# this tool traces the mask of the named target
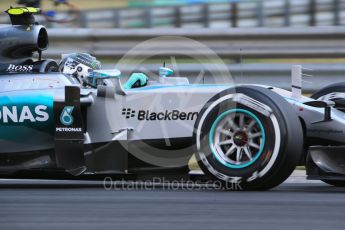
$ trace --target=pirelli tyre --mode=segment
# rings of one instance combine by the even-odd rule
[[[267,190],[280,184],[292,173],[298,163],[303,151],[303,131],[298,116],[289,103],[279,95],[266,88],[255,86],[241,86],[226,90],[210,99],[201,112],[197,119],[193,138],[197,160],[202,171],[215,180],[220,181],[230,189],[257,190]]]

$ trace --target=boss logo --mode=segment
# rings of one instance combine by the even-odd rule
[[[30,72],[32,71],[34,66],[32,65],[18,65],[10,64],[7,69],[7,72]]]

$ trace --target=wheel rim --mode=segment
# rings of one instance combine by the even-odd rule
[[[265,131],[262,123],[257,116],[248,110],[240,109],[232,109],[221,114],[215,121],[211,127],[209,138],[209,142],[212,153],[217,160],[224,165],[231,168],[244,168],[254,163],[259,158],[263,151],[265,143]]]

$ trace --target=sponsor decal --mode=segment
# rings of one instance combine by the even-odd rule
[[[64,143],[70,140],[76,140],[80,141],[84,139],[84,135],[83,118],[81,113],[80,100],[80,88],[73,86],[65,86],[65,101],[54,101],[54,110],[55,132],[55,141],[61,141]],[[60,148],[64,148],[63,146]]]
[[[46,135],[48,136],[53,135],[54,131],[53,114],[53,93],[51,92],[32,91],[28,92],[16,91],[11,92],[6,92],[0,93],[0,139],[8,141],[12,143],[7,146],[9,149],[13,145],[20,144],[30,146],[35,146],[41,142],[42,135]],[[6,145],[1,147],[6,148]]]
[[[16,123],[35,122],[45,122],[49,120],[48,107],[45,105],[38,105],[34,107],[26,105],[22,106],[1,106],[0,109],[0,121],[3,123]]]
[[[34,66],[32,65],[20,65],[10,64],[7,69],[6,71],[9,72],[29,72],[33,71]]]
[[[75,108],[75,106],[64,106],[64,107],[60,115],[60,119],[59,119],[62,125],[67,126],[73,126],[74,122],[74,118],[72,114]],[[56,127],[56,132],[83,132],[83,131],[81,127]]]
[[[73,128],[63,127],[60,127],[56,128],[56,131],[61,132],[82,132],[82,128]]]
[[[128,119],[136,117],[139,121],[146,120],[148,121],[163,120],[167,121],[172,120],[193,120],[197,118],[199,113],[200,112],[182,112],[178,110],[167,110],[160,112],[152,112],[148,110],[140,110],[136,111],[129,108],[123,108],[122,113],[123,117],[124,115],[126,119]]]
[[[123,115],[128,119],[132,117],[135,117],[135,111],[129,108],[123,108],[122,112],[122,116]]]
[[[72,115],[73,109],[74,111],[74,106],[65,106],[60,116],[60,121],[63,125],[68,126],[72,125],[74,121],[74,119]]]

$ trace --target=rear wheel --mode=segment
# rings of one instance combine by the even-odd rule
[[[236,189],[259,190],[269,189],[280,184],[292,173],[300,158],[303,150],[303,133],[301,125],[297,116],[290,104],[277,94],[265,88],[254,86],[246,86],[227,90],[214,97],[209,101],[201,112],[196,123],[194,136],[197,160],[202,170],[214,179],[219,180],[226,185],[230,184],[233,189],[233,183],[239,185]]]
[[[335,108],[344,112],[345,112],[345,95],[340,95],[344,93],[345,93],[345,82],[342,82],[333,84],[330,85],[325,87],[318,91],[314,93],[311,97],[316,100],[330,100],[335,102]]]

